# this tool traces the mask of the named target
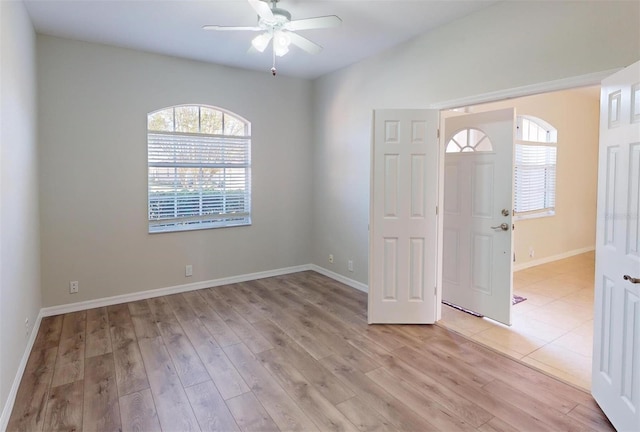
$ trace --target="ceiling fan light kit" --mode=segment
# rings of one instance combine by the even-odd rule
[[[288,53],[290,45],[292,44],[311,54],[316,54],[323,50],[321,46],[294,32],[301,30],[335,27],[341,24],[341,19],[334,15],[295,20],[291,21],[291,15],[287,10],[276,7],[279,0],[247,0],[258,16],[258,22],[256,27],[208,25],[202,27],[206,30],[229,31],[259,31],[263,32],[251,40],[251,45],[259,52],[264,52],[271,42],[272,46],[273,60],[272,75],[276,76],[275,60],[276,56],[281,57]]]

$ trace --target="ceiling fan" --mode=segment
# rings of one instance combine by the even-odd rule
[[[276,56],[282,57],[289,52],[289,46],[292,44],[312,54],[316,54],[323,50],[321,46],[294,32],[301,30],[327,28],[339,26],[343,21],[336,15],[323,16],[297,20],[291,20],[291,15],[287,10],[276,7],[279,0],[247,0],[258,15],[258,21],[256,26],[233,26],[205,25],[202,29],[221,31],[246,31],[263,32],[252,40],[252,47],[263,53],[272,41],[273,53],[273,66],[271,70],[272,74],[276,76],[275,61]]]

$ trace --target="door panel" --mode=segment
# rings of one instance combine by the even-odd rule
[[[372,155],[369,300],[368,323],[434,323],[436,315],[436,275],[437,223],[436,214],[438,178],[438,149],[437,130],[439,113],[435,110],[376,110],[374,114],[374,135]]]
[[[507,324],[511,323],[512,278],[512,222],[513,146],[515,113],[513,109],[450,117],[445,120],[445,145],[447,150],[445,161],[443,255],[443,300]],[[506,231],[499,228],[502,223],[506,224]],[[508,211],[507,217],[502,214],[503,208]]]
[[[640,224],[640,148],[640,102],[637,91],[640,87],[640,62],[602,81],[601,100],[600,139],[596,251],[596,266],[594,312],[594,344],[592,378],[592,394],[617,430],[640,430],[640,284],[629,278],[640,278],[640,262],[638,233]]]

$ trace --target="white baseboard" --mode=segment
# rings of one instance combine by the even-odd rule
[[[362,283],[346,277],[334,272],[327,269],[314,264],[310,264],[309,269],[317,272],[337,281],[356,289],[363,292],[368,293],[368,285]]]
[[[42,314],[42,308],[37,317],[33,327],[28,341],[11,388],[8,395],[0,417],[0,431],[6,431],[8,426],[9,419],[14,406],[20,384],[30,355],[38,333],[43,315]]]
[[[577,249],[560,254],[547,257],[535,260],[529,261],[525,263],[518,264],[516,263],[513,268],[513,271],[517,271],[540,265],[559,260],[567,258],[595,250],[595,246],[585,247],[586,248]]]
[[[272,270],[222,278],[168,287],[143,291],[139,292],[74,303],[44,308],[40,311],[42,316],[49,316],[73,312],[135,301],[207,288],[276,276],[303,271],[310,270],[312,265],[303,265]]]

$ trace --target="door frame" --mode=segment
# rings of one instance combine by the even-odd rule
[[[431,104],[426,108],[440,110],[440,127],[439,144],[442,149],[444,145],[444,120],[443,111],[479,104],[502,101],[508,99],[571,89],[581,87],[599,85],[603,79],[623,69],[624,68],[617,68],[607,70],[524,86],[495,91]],[[444,211],[438,211],[437,246],[437,262],[436,266],[437,278],[436,303],[436,321],[441,320],[442,310],[442,282],[443,260],[443,243]],[[438,209],[443,209],[444,187],[444,152],[440,152],[438,164]]]

